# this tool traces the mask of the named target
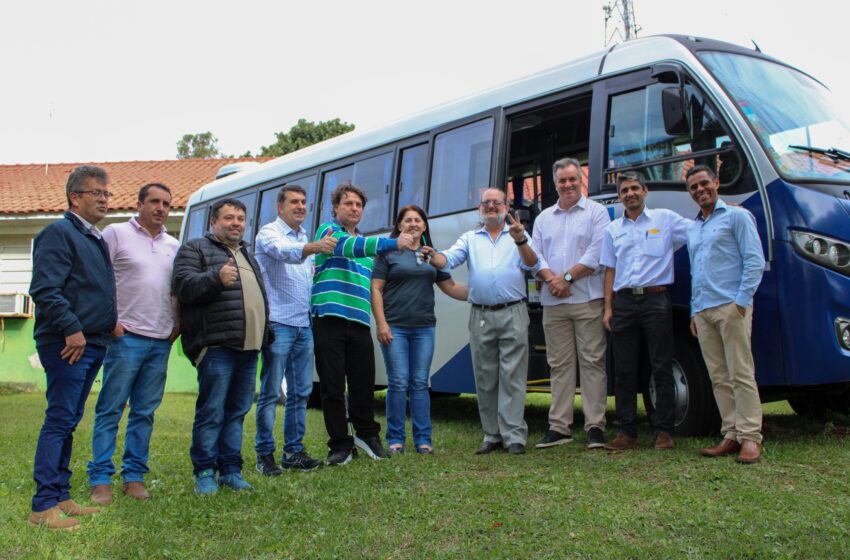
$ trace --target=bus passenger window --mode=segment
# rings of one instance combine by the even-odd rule
[[[438,135],[435,140],[433,163],[430,187],[429,214],[436,215],[468,209],[476,207],[480,198],[480,191],[490,186],[490,170],[494,123],[492,117]]]
[[[246,206],[245,221],[245,229],[243,237],[243,241],[253,250],[255,231],[255,205],[257,196],[257,192],[251,192],[237,197],[235,198]]]
[[[389,214],[390,200],[389,189],[392,175],[393,153],[391,152],[354,163],[353,184],[364,191],[368,200],[358,227],[362,232],[367,233],[387,228],[389,223]]]
[[[320,221],[320,225],[329,221],[332,219],[332,204],[331,197],[333,192],[338,185],[345,183],[351,183],[353,178],[354,165],[348,165],[348,166],[333,170],[325,173],[322,194]]]
[[[428,144],[421,144],[401,150],[401,164],[398,183],[398,209],[402,208],[408,205],[415,205],[424,208],[425,183],[427,170]]]
[[[315,186],[316,176],[312,175],[300,179],[290,180],[262,193],[260,207],[258,224],[260,228],[265,225],[274,221],[278,218],[277,200],[281,187],[288,184],[301,186],[306,191],[307,205],[307,214],[303,226],[307,231],[309,236],[311,233],[313,210],[313,203],[315,196]]]
[[[184,242],[196,238],[202,237],[208,229],[207,214],[207,207],[202,207],[200,208],[194,209],[189,213],[188,222],[185,231]]]

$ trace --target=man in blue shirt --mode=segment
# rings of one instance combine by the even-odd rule
[[[686,173],[687,188],[693,199],[700,207],[700,213],[687,232],[692,275],[691,332],[699,339],[701,350],[711,378],[715,397],[722,420],[721,432],[723,439],[718,445],[700,450],[703,456],[714,457],[738,453],[738,463],[754,463],[760,459],[762,436],[761,432],[762,410],[755,375],[751,349],[752,305],[754,294],[760,283],[765,266],[761,243],[753,216],[744,208],[728,206],[718,198],[719,180],[708,166],[697,165]]]
[[[600,262],[607,267],[604,280],[604,307],[603,324],[612,334],[615,379],[615,401],[621,429],[615,439],[604,447],[609,450],[620,451],[637,448],[636,406],[641,338],[645,336],[657,397],[653,422],[656,435],[654,447],[658,449],[674,448],[673,438],[675,397],[672,364],[673,319],[671,298],[666,288],[674,282],[673,257],[675,250],[685,244],[687,229],[691,221],[668,209],[650,209],[644,206],[648,191],[641,174],[627,170],[618,177],[618,195],[625,208],[624,215],[608,224],[604,238]]]
[[[106,215],[110,196],[108,175],[104,169],[92,166],[79,166],[72,171],[67,181],[66,192],[69,208],[62,219],[52,223],[36,236],[33,247],[33,273],[29,292],[35,304],[34,336],[39,359],[45,370],[47,406],[36,449],[33,475],[36,486],[29,523],[57,530],[77,530],[81,524],[74,517],[63,518],[62,514],[73,517],[95,513],[100,509],[79,506],[70,496],[70,462],[74,432],[84,413],[86,400],[103,361],[117,320],[115,279],[107,245],[96,225]]]
[[[528,360],[528,335],[529,319],[525,302],[526,294],[525,269],[535,273],[539,267],[538,258],[521,223],[507,213],[505,192],[490,187],[483,192],[479,209],[483,227],[464,233],[452,247],[444,252],[433,254],[430,248],[422,250],[437,269],[451,269],[466,262],[469,270],[469,301],[472,306],[469,323],[471,351],[484,440],[476,454],[486,454],[504,447],[512,454],[524,454],[528,431],[524,418]]]
[[[284,468],[309,471],[321,466],[322,461],[311,458],[304,448],[303,439],[306,428],[306,406],[313,387],[313,338],[309,313],[315,253],[332,254],[337,239],[327,236],[315,242],[309,242],[308,234],[303,225],[307,215],[306,191],[300,185],[290,184],[282,187],[278,194],[278,218],[260,229],[256,239],[255,257],[260,266],[263,280],[269,299],[271,327],[275,335],[274,343],[264,348],[259,394],[257,402],[255,447],[257,454],[257,470],[267,476],[276,476],[283,473],[274,460],[275,447],[274,428],[277,405],[281,395],[281,378],[286,377],[286,398],[283,432],[285,449],[280,463]]]

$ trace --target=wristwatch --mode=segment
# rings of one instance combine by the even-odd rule
[[[573,279],[572,275],[568,272],[566,272],[563,277],[566,282],[570,284],[574,283],[573,282]]]

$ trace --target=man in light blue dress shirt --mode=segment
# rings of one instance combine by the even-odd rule
[[[479,412],[484,433],[484,440],[476,454],[486,454],[505,447],[512,454],[524,454],[528,431],[524,416],[528,360],[528,333],[529,321],[526,303],[526,270],[536,273],[539,266],[538,259],[523,225],[507,213],[505,192],[490,187],[483,192],[479,209],[483,227],[464,233],[450,249],[434,254],[432,250],[422,250],[437,269],[452,269],[466,262],[469,272],[470,344],[477,391]]]
[[[309,314],[313,272],[313,253],[331,254],[337,241],[328,236],[312,243],[302,225],[307,215],[306,191],[298,185],[284,185],[278,195],[278,219],[260,228],[256,240],[255,256],[260,266],[269,301],[271,326],[275,334],[275,341],[263,351],[260,390],[257,402],[255,448],[257,455],[257,470],[266,476],[277,476],[282,472],[274,460],[275,447],[274,430],[276,407],[281,395],[281,384],[284,374],[286,381],[286,401],[284,413],[284,451],[280,464],[285,469],[312,470],[322,465],[322,461],[311,458],[304,448],[303,439],[306,428],[306,405],[313,388],[313,338]]]
[[[703,456],[714,457],[736,454],[740,463],[754,463],[760,459],[762,411],[755,375],[751,344],[753,297],[760,283],[765,266],[761,243],[753,216],[744,208],[728,206],[718,198],[719,180],[708,166],[698,165],[687,171],[686,179],[689,192],[700,208],[700,213],[688,231],[688,247],[692,274],[691,331],[699,340],[702,353],[712,381],[715,397],[722,420],[721,432],[723,439],[718,445],[700,450]]]
[[[686,242],[690,220],[668,209],[650,209],[644,206],[648,191],[641,174],[627,170],[618,177],[618,195],[625,208],[624,215],[609,224],[604,237],[600,262],[607,267],[604,280],[605,295],[603,324],[612,334],[615,380],[615,400],[620,426],[618,436],[604,447],[615,452],[637,448],[637,429],[636,424],[639,363],[641,338],[645,337],[657,396],[654,417],[655,449],[670,449],[674,447],[673,432],[675,416],[675,397],[672,367],[673,333],[672,303],[667,288],[674,282],[673,253]]]

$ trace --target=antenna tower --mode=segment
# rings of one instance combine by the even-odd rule
[[[611,0],[605,2],[603,6],[605,29],[604,46],[607,47],[615,43],[627,41],[636,38],[640,29],[635,20],[633,0]]]

